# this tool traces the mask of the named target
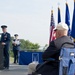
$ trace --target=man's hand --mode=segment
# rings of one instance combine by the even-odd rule
[[[16,47],[16,43],[12,43],[15,45]]]
[[[6,45],[6,43],[2,42],[2,45]]]

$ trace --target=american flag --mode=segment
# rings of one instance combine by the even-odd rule
[[[55,28],[54,16],[53,15],[53,10],[51,10],[51,17],[50,30],[50,36],[49,43],[52,41],[56,39],[54,28]]]

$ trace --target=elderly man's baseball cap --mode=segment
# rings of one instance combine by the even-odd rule
[[[60,22],[56,27],[54,30],[68,30],[68,25],[64,23],[62,23]]]
[[[1,28],[3,29],[8,27],[6,25],[2,25]]]

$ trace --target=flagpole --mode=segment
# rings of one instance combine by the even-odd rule
[[[53,7],[52,5],[51,15],[53,12]]]
[[[75,0],[74,1],[75,3]]]
[[[68,2],[67,4],[68,0],[66,0],[66,5],[68,5]]]
[[[51,10],[51,13],[53,13],[53,10]]]
[[[60,3],[58,3],[58,8],[60,11],[59,5],[60,7]]]
[[[69,0],[66,0],[66,4],[68,5],[67,1]]]

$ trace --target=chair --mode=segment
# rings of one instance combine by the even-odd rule
[[[59,58],[60,62],[59,71],[59,75],[75,75],[75,48],[62,48],[61,51]]]

